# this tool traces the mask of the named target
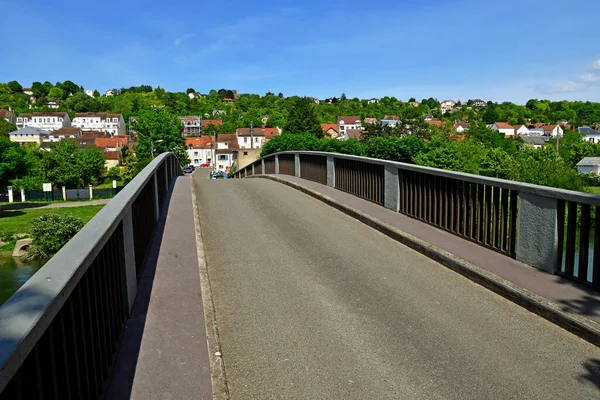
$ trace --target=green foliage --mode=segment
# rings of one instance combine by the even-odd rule
[[[373,137],[364,143],[364,149],[366,156],[374,158],[410,163],[414,163],[414,156],[418,154],[425,146],[425,142],[421,139],[415,136],[408,136],[401,138],[394,136],[390,136],[388,137]]]
[[[50,257],[58,252],[84,225],[81,219],[65,213],[66,214],[45,214],[30,221],[30,231],[33,239],[32,246],[30,246],[31,252],[27,251],[27,259],[33,256],[43,258]]]
[[[125,158],[124,159],[124,167],[121,173],[121,177],[125,183],[130,182],[136,176],[138,171],[136,167],[138,161],[135,155],[132,154]]]
[[[54,87],[49,91],[48,95],[48,99],[53,100],[59,100],[64,98],[65,97],[65,93],[64,90],[58,87]]]
[[[16,143],[10,141],[5,139],[0,139],[0,190],[3,190],[11,180],[23,175],[26,173],[26,164],[24,158],[24,149]]]
[[[42,152],[41,165],[45,181],[50,182],[57,187],[65,186],[69,188],[79,188],[102,181],[105,170],[104,164],[105,160],[105,155],[96,148],[87,148],[81,151],[73,140],[62,140],[58,142],[51,144],[50,151]]]
[[[107,177],[112,181],[114,180],[118,181],[121,180],[121,171],[119,167],[117,166],[113,166],[113,167],[109,169],[107,173]]]
[[[297,134],[311,134],[318,138],[323,137],[323,133],[318,119],[315,113],[315,104],[310,98],[305,97],[303,98],[297,98],[292,105],[288,119],[284,129],[284,133]]]
[[[11,81],[7,83],[7,84],[11,92],[11,93],[15,94],[17,93],[21,93],[23,89],[19,82],[15,81]]]
[[[7,121],[3,118],[0,118],[0,140],[5,139],[9,139],[9,133],[16,131],[17,129],[16,125],[11,123]]]
[[[185,150],[185,140],[181,135],[183,129],[183,125],[178,117],[167,110],[163,109],[143,111],[132,125],[138,132],[138,143],[136,147],[136,151],[137,157],[141,159],[148,158],[152,159],[152,149],[154,149],[154,155],[171,150],[177,157],[181,165],[185,165],[189,164],[189,159]]]

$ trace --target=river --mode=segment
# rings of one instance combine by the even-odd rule
[[[36,272],[45,264],[45,261],[29,262],[25,263],[14,257],[0,255],[0,306],[15,292]]]

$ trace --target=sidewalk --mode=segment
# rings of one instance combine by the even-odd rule
[[[105,395],[105,399],[212,399],[212,388],[200,284],[190,181],[189,176],[179,176],[167,198],[146,257],[145,266],[141,273],[136,300],[123,339],[112,377]]]
[[[54,203],[36,202],[12,203],[5,203],[0,206],[0,210],[15,210],[35,208],[37,209],[62,208],[79,207],[83,206],[96,205],[103,205],[108,203],[112,199],[95,199],[97,200],[79,201],[58,202]]]
[[[521,263],[509,257],[483,247],[440,229],[339,190],[314,182],[288,175],[272,175],[279,179],[299,185],[327,196],[338,202],[351,207],[395,228],[411,235],[491,273],[535,294],[558,304],[563,311],[600,322],[600,293],[572,281],[559,276],[550,274]]]

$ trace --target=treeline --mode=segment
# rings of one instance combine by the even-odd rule
[[[114,89],[114,96],[105,96],[95,91],[93,96],[85,95],[83,87],[71,81],[53,83],[47,82],[34,82],[31,88],[36,99],[36,103],[29,103],[30,97],[22,93],[22,85],[15,81],[0,84],[0,108],[12,107],[16,113],[47,110],[46,105],[48,100],[60,100],[60,109],[72,114],[79,112],[106,112],[123,114],[126,120],[131,116],[137,116],[141,111],[162,108],[176,115],[197,115],[207,119],[217,118],[223,120],[223,125],[217,128],[220,133],[233,133],[236,127],[262,126],[264,117],[267,127],[285,126],[297,96],[285,97],[283,93],[249,94],[237,94],[235,90],[221,88],[199,96],[194,88],[189,88],[185,92],[168,92],[164,88],[145,85]],[[455,111],[442,114],[437,98],[421,99],[417,107],[394,97],[384,97],[375,101],[344,97],[331,99],[331,104],[322,100],[314,108],[319,123],[336,123],[339,115],[356,115],[362,118],[370,117],[380,119],[386,116],[399,115],[406,109],[414,108],[421,117],[430,113],[436,119],[452,123],[457,119],[462,121],[491,123],[501,121],[514,125],[540,122],[555,123],[560,120],[568,120],[573,126],[590,125],[600,121],[600,103],[595,102],[567,101],[552,102],[548,100],[531,99],[524,105],[518,105],[510,102],[498,103],[487,102],[485,106],[475,107],[472,100],[457,103]],[[227,98],[236,99],[233,103],[222,101]],[[225,111],[217,115],[218,110]]]
[[[582,158],[588,156],[600,156],[600,146],[584,141],[579,133],[567,131],[560,140],[560,147],[558,157],[556,151],[556,141],[550,140],[542,149],[535,149],[518,138],[505,138],[499,133],[488,128],[482,123],[474,123],[464,136],[460,136],[447,127],[428,127],[408,134],[402,127],[392,129],[374,127],[359,140],[353,139],[342,141],[334,139],[321,139],[309,134],[284,134],[266,143],[260,156],[282,151],[305,150],[334,152],[364,156],[499,178],[571,190],[586,191],[586,187],[597,185],[597,177],[588,176],[578,173],[574,165]]]

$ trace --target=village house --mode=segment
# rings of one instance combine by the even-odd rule
[[[10,108],[8,109],[0,109],[0,118],[2,118],[6,120],[6,121],[10,123],[15,124],[16,120],[15,116],[11,109]]]
[[[40,128],[26,126],[22,128],[15,131],[9,133],[9,139],[11,142],[15,142],[21,145],[25,145],[31,143],[36,143],[39,145],[49,136],[49,132]]]
[[[593,129],[588,126],[577,127],[577,132],[578,132],[584,135],[583,141],[584,140],[593,143],[600,144],[600,132],[597,131]]]
[[[47,138],[44,139],[44,142],[48,142],[52,143],[57,142],[64,139],[76,139],[82,135],[82,132],[80,128],[72,127],[66,127],[50,132]]]
[[[452,100],[445,100],[440,103],[440,108],[443,114],[444,113],[453,111],[456,105],[456,102]]]
[[[337,124],[321,124],[321,127],[323,131],[325,137],[330,138],[337,138],[338,136]]]
[[[364,123],[367,124],[375,124],[379,121],[375,118],[372,118],[368,117],[364,119]]]
[[[587,174],[593,174],[600,177],[600,157],[585,157],[576,164],[576,165],[580,173]]]
[[[484,101],[480,99],[476,99],[472,101],[472,107],[482,107],[486,106],[487,103]]]
[[[196,167],[205,167],[212,166],[212,161],[214,158],[214,154],[217,149],[216,144],[212,136],[198,136],[200,137],[188,138],[186,140],[186,151],[192,165]]]
[[[71,126],[71,121],[69,115],[65,112],[36,112],[32,113],[19,115],[16,119],[16,124],[17,128],[30,127],[42,129],[48,131],[48,132]]]
[[[84,131],[96,131],[105,132],[111,135],[122,135],[126,133],[125,121],[121,114],[93,113],[90,112],[86,113],[76,113],[73,119],[72,126],[81,128]]]
[[[544,135],[552,137],[561,136],[563,135],[563,129],[557,124],[552,124],[550,125],[544,125],[543,124],[542,129],[544,129]]]
[[[514,125],[515,134],[516,136],[520,136],[529,135],[529,130],[526,125],[520,124],[515,126]]]
[[[337,129],[339,134],[339,138],[347,138],[348,136],[347,131],[351,129],[354,130],[358,129],[362,129],[362,122],[359,116],[338,116],[337,121]]]
[[[453,128],[457,133],[461,133],[469,129],[470,123],[466,122],[456,122],[453,127]]]
[[[492,123],[491,129],[497,131],[501,133],[506,137],[507,136],[513,136],[515,135],[515,131],[514,127],[511,126],[505,122],[497,122],[493,124]]]

